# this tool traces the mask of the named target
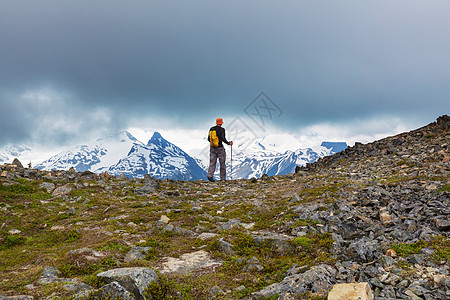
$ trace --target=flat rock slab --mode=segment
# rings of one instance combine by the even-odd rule
[[[332,289],[328,295],[328,300],[349,300],[353,299],[364,300],[373,300],[374,298],[373,294],[369,285],[366,281],[362,283],[352,283],[338,284],[334,285]]]
[[[210,257],[209,253],[203,250],[184,254],[177,258],[167,257],[165,263],[164,261],[160,270],[161,274],[170,273],[188,273],[194,270],[216,266],[222,266],[222,261],[214,260]]]
[[[144,291],[151,282],[158,280],[158,276],[155,271],[149,268],[138,267],[136,268],[121,268],[109,270],[105,272],[99,273],[97,276],[109,283],[117,282],[127,290],[133,294],[137,300],[144,299]]]

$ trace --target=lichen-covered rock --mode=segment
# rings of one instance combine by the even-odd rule
[[[153,269],[147,268],[137,267],[139,268],[121,268],[109,270],[105,272],[99,273],[97,276],[101,278],[108,283],[112,283],[116,281],[118,283],[131,293],[132,293],[137,300],[144,300],[144,291],[151,282],[158,280],[158,276]]]
[[[262,297],[269,297],[275,295],[286,298],[281,299],[296,299],[300,296],[305,294],[311,292],[319,296],[324,296],[328,294],[328,292],[336,282],[335,278],[337,271],[329,265],[322,264],[313,267],[309,270],[301,274],[298,274],[285,277],[281,282],[273,284],[258,292],[252,294],[253,299],[259,299]]]
[[[51,190],[52,192],[55,188],[55,184],[48,182],[44,182],[39,185],[39,188],[41,188],[45,189],[50,192]]]
[[[69,184],[65,184],[67,185],[61,186],[57,188],[53,191],[52,195],[56,197],[61,197],[70,194],[72,192],[72,188]]]

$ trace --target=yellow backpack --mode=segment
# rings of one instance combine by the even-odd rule
[[[209,133],[209,138],[211,147],[218,147],[219,145],[219,139],[215,130],[211,130]]]

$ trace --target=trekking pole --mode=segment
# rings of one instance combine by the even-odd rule
[[[232,175],[233,169],[232,165],[233,159],[232,160],[233,156],[232,145],[231,146],[231,171],[230,176],[232,181],[233,176],[232,178]]]

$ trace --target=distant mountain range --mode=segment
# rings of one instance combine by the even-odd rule
[[[195,160],[178,147],[164,139],[157,131],[146,145],[136,139],[128,131],[123,131],[119,135],[97,140],[93,145],[84,145],[75,147],[56,155],[36,166],[39,169],[60,169],[65,170],[73,168],[78,171],[84,171],[88,170],[97,173],[107,172],[113,175],[118,175],[122,174],[129,178],[133,177],[142,178],[146,174],[162,179],[168,178],[178,180],[191,180],[206,179],[206,172],[197,164]]]
[[[162,179],[167,178],[177,180],[193,180],[206,179],[207,159],[193,158],[179,147],[164,139],[159,132],[155,132],[146,145],[138,140],[129,131],[123,131],[115,135],[97,140],[90,144],[75,146],[45,160],[34,167],[40,169],[53,170],[51,169],[66,170],[73,168],[78,171],[91,171],[97,173],[101,173],[106,171],[112,175],[118,175],[122,174],[128,177],[142,178],[146,174]],[[315,161],[319,158],[344,150],[348,145],[344,142],[324,142],[319,146],[311,148],[298,149],[294,151],[284,149],[281,145],[282,141],[272,138],[263,138],[255,141],[244,148],[239,145],[234,146],[232,173],[231,166],[230,148],[227,148],[227,162],[228,178],[236,179],[258,177],[264,174],[273,175],[282,175],[294,172],[296,165],[301,166]],[[29,157],[32,150],[25,146],[8,146],[0,151],[0,163],[9,162],[16,158]]]
[[[345,149],[348,145],[344,143],[323,142],[319,147],[298,149],[294,151],[289,150],[282,152],[277,151],[277,146],[272,144],[270,150],[257,140],[254,144],[237,153],[233,157],[233,166],[231,166],[231,160],[228,161],[228,170],[233,169],[231,176],[235,179],[240,178],[258,178],[265,174],[270,176],[277,175],[283,175],[294,172],[296,166],[303,166],[307,163],[315,162],[318,158],[334,154]]]

